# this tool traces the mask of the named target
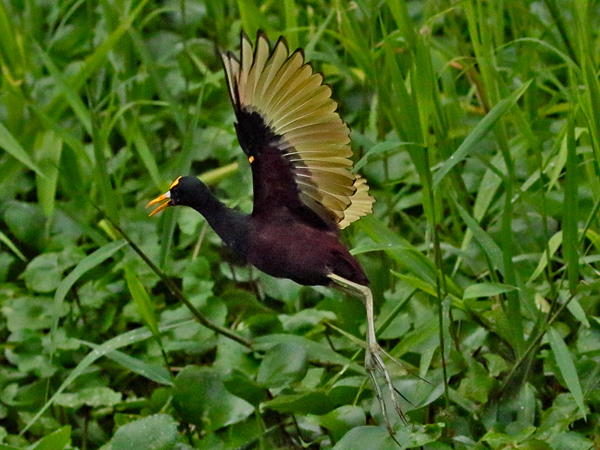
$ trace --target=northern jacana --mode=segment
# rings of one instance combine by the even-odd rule
[[[195,177],[180,177],[172,183],[168,192],[151,201],[148,206],[167,200],[153,211],[153,215],[169,206],[188,206],[202,214],[214,230],[237,255],[260,270],[274,277],[288,278],[302,285],[322,285],[331,286],[362,299],[366,306],[367,322],[365,368],[371,379],[389,430],[385,404],[377,376],[383,377],[389,389],[392,402],[400,417],[405,420],[395,395],[395,390],[381,356],[385,353],[377,343],[374,326],[373,301],[368,279],[361,266],[340,241],[340,230],[371,211],[374,200],[369,194],[365,179],[351,172],[349,129],[336,111],[337,105],[331,97],[331,88],[323,83],[323,76],[306,63],[303,51],[299,49],[290,54],[285,39],[281,36],[271,52],[267,36],[259,31],[254,51],[248,36],[242,33],[240,59],[229,52],[221,53],[229,92],[237,120],[235,124],[238,140],[251,165],[254,197],[252,214],[245,214],[227,207],[211,193],[208,187]]]

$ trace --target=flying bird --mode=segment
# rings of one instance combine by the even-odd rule
[[[202,214],[216,233],[239,257],[271,276],[290,279],[302,285],[323,285],[333,287],[361,299],[366,307],[367,323],[365,368],[372,382],[389,430],[392,434],[381,388],[376,378],[382,377],[389,389],[392,403],[401,418],[405,419],[396,397],[396,391],[381,356],[386,352],[377,343],[374,324],[373,299],[367,276],[359,263],[340,241],[340,230],[372,211],[373,197],[369,196],[366,180],[352,171],[349,129],[336,111],[338,104],[331,98],[332,90],[306,60],[300,48],[290,53],[285,38],[280,37],[272,50],[266,34],[259,31],[254,49],[247,35],[242,32],[240,58],[230,52],[221,52],[229,93],[236,117],[235,127],[239,142],[251,166],[253,181],[253,209],[250,215],[229,208],[212,194],[208,187],[196,177],[180,177],[173,182],[168,192],[151,201],[148,206],[162,203],[150,215],[155,214],[169,206],[188,206]]]

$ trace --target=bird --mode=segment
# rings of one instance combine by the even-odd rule
[[[405,424],[406,419],[396,397],[397,393],[382,357],[387,354],[379,345],[375,334],[373,297],[366,274],[358,261],[340,241],[340,230],[372,211],[374,200],[365,179],[352,171],[350,131],[337,112],[337,103],[331,98],[332,90],[306,60],[302,48],[290,52],[285,38],[280,36],[272,50],[266,34],[259,30],[254,48],[249,38],[242,30],[239,58],[230,51],[219,51],[224,69],[228,91],[235,115],[235,127],[239,143],[251,166],[253,185],[253,210],[248,214],[229,208],[196,176],[183,176],[176,179],[166,193],[149,202],[147,207],[158,204],[151,216],[170,206],[188,206],[199,212],[225,244],[242,259],[268,275],[279,278],[286,278],[307,286],[330,286],[362,300],[365,305],[367,319],[365,369],[372,383],[389,431],[393,435],[378,377],[383,378],[390,392],[391,403]]]

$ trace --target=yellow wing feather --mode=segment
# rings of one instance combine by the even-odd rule
[[[323,83],[322,75],[314,72],[311,65],[305,62],[302,50],[297,50],[290,55],[285,39],[280,38],[272,52],[266,34],[259,32],[254,52],[251,42],[244,33],[241,39],[241,52],[239,61],[231,52],[221,54],[231,98],[236,112],[258,113],[266,125],[279,140],[276,147],[284,159],[290,163],[301,201],[318,214],[336,218],[339,228],[344,228],[354,221],[371,212],[374,199],[369,195],[366,180],[350,171],[352,165],[349,130],[336,111],[337,105],[331,97],[331,88]]]

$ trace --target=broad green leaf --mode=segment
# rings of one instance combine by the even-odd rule
[[[334,450],[363,450],[367,449],[378,450],[396,450],[399,448],[387,431],[385,427],[381,426],[377,427],[369,426],[354,427],[334,446]]]
[[[44,253],[33,259],[28,265],[24,273],[24,277],[27,287],[33,291],[45,293],[51,292],[57,289],[61,281],[62,270],[59,264],[59,253]]]
[[[24,248],[34,249],[41,253],[45,243],[44,238],[46,227],[46,218],[41,207],[37,204],[18,201],[11,201],[2,204],[3,214],[3,219],[7,226],[10,232],[15,237],[14,241]]]
[[[308,414],[322,415],[327,413],[333,409],[334,405],[328,394],[320,390],[311,390],[311,391],[298,394],[281,394],[272,400],[263,403],[263,407],[285,413]]]
[[[2,444],[0,442],[0,450],[22,450],[22,448],[20,447],[8,446],[10,445]]]
[[[43,438],[30,448],[32,450],[62,450],[71,443],[71,426],[67,425],[55,431],[47,436]]]
[[[487,366],[489,373],[490,377],[495,377],[499,375],[503,372],[507,372],[510,368],[507,362],[499,355],[492,353],[488,353],[483,355],[487,362]]]
[[[345,434],[353,428],[367,425],[366,424],[366,416],[364,410],[357,406],[349,405],[345,405],[331,411],[325,415],[319,416],[313,416],[319,425],[324,427],[331,431],[335,440],[340,440],[343,436]]]
[[[172,450],[176,448],[177,443],[182,442],[182,438],[178,431],[178,423],[170,416],[166,414],[156,414],[135,421],[122,426],[117,430],[111,442],[111,450]]]
[[[227,377],[223,379],[223,383],[228,392],[236,396],[241,398],[251,404],[257,406],[268,399],[267,390],[259,385],[253,380],[248,377],[244,372],[234,369]]]
[[[299,344],[291,342],[278,344],[267,351],[259,368],[257,377],[257,381],[261,386],[271,388],[277,388],[286,386],[291,383],[299,381],[304,378],[308,370],[307,354],[305,348]]]
[[[122,401],[122,394],[104,386],[98,386],[82,389],[73,393],[61,393],[55,400],[55,404],[66,407],[74,408],[78,408],[84,405],[92,407],[105,406],[114,406]]]
[[[205,429],[212,431],[244,420],[254,412],[254,407],[242,399],[233,395],[226,390],[217,371],[209,367],[186,366],[177,376],[174,381],[173,402],[182,418],[187,421]]]
[[[366,449],[379,450],[386,450],[399,449],[398,445],[394,442],[385,427],[362,426],[351,429],[333,448],[333,450],[362,450]],[[419,449],[428,444],[435,442],[440,438],[442,430],[441,426],[437,424],[423,426],[403,426],[397,427],[394,431],[394,436],[404,449]]]
[[[521,388],[518,396],[519,408],[517,414],[517,421],[520,427],[530,427],[535,425],[536,418],[537,404],[535,393],[535,389],[531,383],[524,383]],[[490,375],[492,375],[492,369],[490,366]]]
[[[54,310],[51,303],[44,297],[39,296],[37,297],[22,297],[14,299],[4,313],[8,330],[14,332],[18,332],[24,330],[37,330],[46,329],[50,326],[55,315],[62,317],[67,313],[68,308],[63,308],[59,311]]]
[[[318,325],[319,323],[328,322],[335,322],[337,318],[336,314],[331,311],[311,309],[302,310],[292,315],[279,315],[279,319],[285,331],[289,333],[299,334]]]
[[[585,311],[577,298],[573,298],[567,305],[567,308],[575,318],[581,322],[585,327],[589,328],[590,324],[587,318],[586,312]]]
[[[566,431],[553,436],[550,440],[552,449],[569,450],[590,450],[595,448],[594,442],[587,438],[579,432],[571,431]]]
[[[483,404],[487,402],[489,393],[494,383],[494,381],[489,374],[480,363],[471,358],[467,358],[469,369],[465,378],[462,379],[458,391],[459,394],[469,399]]]
[[[514,434],[513,433],[509,434],[497,432],[489,432],[484,435],[481,440],[490,444],[494,448],[525,448],[527,449],[531,447],[518,445],[524,441],[535,433],[536,429],[533,425],[525,428],[518,433]],[[534,450],[537,447],[533,447]]]

